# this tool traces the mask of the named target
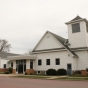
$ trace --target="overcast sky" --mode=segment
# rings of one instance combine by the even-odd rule
[[[29,50],[32,50],[47,30],[57,34],[65,38],[68,38],[67,29],[67,25],[66,27],[65,22],[67,22],[71,20],[78,15],[84,18],[88,19],[88,0],[0,0],[0,39],[6,39],[10,43],[12,47],[10,51],[12,53],[24,54],[25,53]]]

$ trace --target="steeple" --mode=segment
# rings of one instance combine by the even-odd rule
[[[73,48],[84,47],[88,47],[88,21],[84,18],[79,17],[81,16],[76,16],[75,18],[65,24],[68,26],[68,40],[70,44],[70,46],[68,47]]]
[[[81,19],[81,17],[77,15],[74,19],[70,20],[73,21],[83,19],[82,17]]]

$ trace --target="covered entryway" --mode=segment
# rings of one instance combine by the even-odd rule
[[[33,64],[36,58],[36,55],[21,55],[19,56],[10,56],[9,55],[8,60],[11,60],[13,63],[13,73],[22,74],[23,73],[24,74],[26,72],[29,74],[33,73],[32,74],[34,73],[34,64]]]

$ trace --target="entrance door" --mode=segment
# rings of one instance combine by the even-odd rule
[[[19,64],[21,65],[18,65],[18,73],[23,73],[23,64]]]
[[[72,64],[67,64],[67,73],[68,75],[72,75]]]

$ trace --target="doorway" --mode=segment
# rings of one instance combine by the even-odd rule
[[[19,74],[21,74],[25,72],[26,70],[26,60],[16,60],[16,72]]]
[[[21,65],[18,65],[18,73],[23,73],[23,64],[19,64]]]
[[[67,64],[67,75],[72,75],[72,64]]]

